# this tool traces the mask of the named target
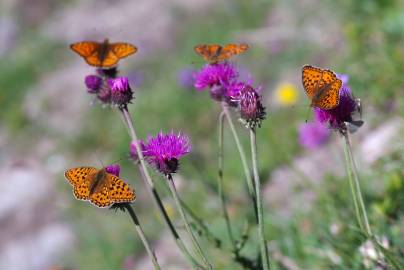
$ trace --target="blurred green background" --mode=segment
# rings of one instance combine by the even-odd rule
[[[199,43],[247,42],[252,46],[248,52],[235,58],[234,62],[246,77],[251,76],[256,86],[261,85],[268,116],[258,133],[260,174],[264,185],[266,232],[274,269],[375,269],[376,264],[367,262],[363,250],[364,238],[357,234],[349,187],[343,164],[342,138],[335,132],[328,143],[315,150],[304,149],[298,142],[299,127],[307,118],[308,102],[301,85],[301,67],[307,63],[350,75],[349,83],[355,96],[362,100],[364,125],[353,137],[353,145],[360,169],[361,182],[374,233],[387,240],[390,251],[403,256],[404,151],[403,132],[404,99],[402,95],[404,84],[404,2],[383,0],[335,1],[270,1],[157,0],[143,1],[95,1],[3,0],[0,4],[0,184],[5,194],[0,200],[1,243],[0,248],[0,269],[152,269],[127,214],[96,208],[88,203],[75,200],[62,174],[66,168],[87,165],[100,167],[120,159],[122,175],[135,189],[138,197],[134,207],[164,269],[189,269],[189,265],[182,259],[156,211],[135,166],[127,159],[130,140],[118,110],[102,107],[86,91],[83,78],[95,71],[69,49],[69,43],[85,40],[127,41],[138,46],[140,52],[120,62],[120,74],[130,77],[136,98],[130,108],[139,137],[173,129],[187,133],[191,138],[194,151],[181,162],[181,170],[176,179],[183,199],[209,227],[211,233],[222,240],[222,248],[217,248],[208,241],[201,240],[216,269],[243,269],[241,265],[233,262],[217,195],[217,144],[219,104],[209,98],[208,91],[200,92],[186,85],[180,74],[186,70],[197,70],[204,64],[192,48]],[[246,220],[252,220],[253,212],[248,200],[241,164],[230,132],[225,129],[225,186],[231,217],[237,236],[241,237]],[[181,222],[161,176],[153,174],[165,201],[182,233]],[[256,234],[253,226],[242,254],[252,259],[257,257]],[[290,85],[298,101],[287,104],[278,97],[285,83]],[[245,151],[249,154],[248,133],[238,124]]]

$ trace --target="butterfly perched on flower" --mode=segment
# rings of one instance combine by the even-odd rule
[[[109,43],[108,39],[105,39],[102,43],[94,41],[84,41],[71,44],[70,47],[73,51],[79,54],[89,65],[102,68],[108,68],[112,67],[117,64],[119,60],[137,52],[137,47],[129,43],[120,42],[114,43]]]
[[[133,189],[121,179],[113,174],[107,172],[105,168],[99,169],[92,167],[78,167],[76,168],[71,168],[64,173],[65,177],[73,187],[73,192],[76,198],[80,200],[87,200],[99,207],[108,207],[115,203],[133,202],[136,196]]]
[[[250,46],[247,44],[229,44],[222,46],[218,44],[201,44],[194,47],[195,52],[200,55],[210,64],[215,64],[221,61],[227,60],[228,59],[234,55],[240,54],[248,50]]]
[[[327,110],[335,108],[339,103],[340,98],[339,95],[342,84],[341,80],[337,78],[336,74],[330,70],[322,69],[308,65],[307,65],[302,68],[302,82],[307,95],[311,101],[311,106],[316,107]]]

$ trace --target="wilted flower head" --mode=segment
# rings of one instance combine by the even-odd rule
[[[238,76],[238,74],[234,66],[227,62],[222,62],[224,63],[212,64],[213,65],[208,64],[203,67],[200,71],[195,73],[194,78],[195,79],[194,83],[194,87],[198,90],[202,90],[208,87],[213,87],[214,85],[218,85],[225,86],[229,84],[231,80]]]
[[[306,124],[301,124],[299,127],[299,142],[304,148],[312,150],[326,143],[329,138],[331,132],[330,131],[328,127],[323,124],[317,121],[313,121],[315,122],[304,123]]]
[[[194,75],[196,71],[195,69],[188,67],[180,70],[177,74],[177,82],[179,86],[185,89],[190,89],[194,86],[194,82],[195,80]]]
[[[342,132],[346,129],[345,123],[349,123],[354,122],[352,115],[359,110],[358,103],[356,99],[352,95],[350,87],[347,84],[347,76],[343,76],[339,75],[339,76],[343,82],[339,95],[340,100],[338,106],[332,109],[326,110],[319,108],[315,107],[314,109],[315,115],[318,121],[322,123],[327,123],[331,128],[339,130]]]
[[[118,78],[108,80],[108,84],[111,90],[111,101],[112,103],[117,105],[121,108],[125,107],[129,103],[130,103],[133,97],[133,93],[129,85],[129,82],[127,77],[116,77]]]
[[[283,106],[288,106],[293,105],[297,102],[298,98],[298,92],[294,84],[288,83],[284,83],[280,85],[279,85],[275,92],[275,98],[278,103]]]
[[[164,134],[161,130],[156,137],[149,136],[147,141],[144,146],[144,150],[143,153],[148,163],[154,167],[160,172],[166,175],[168,175],[177,171],[179,164],[179,159],[191,151],[191,146],[189,140],[187,136],[180,133],[177,136],[172,130],[169,134]]]
[[[106,172],[107,172],[116,176],[119,177],[120,171],[120,165],[118,164],[113,164],[106,166]]]
[[[243,83],[238,83],[240,84],[235,84],[235,88],[229,88],[228,92],[230,95],[231,102],[235,102],[240,113],[241,120],[243,121],[247,128],[253,129],[261,126],[261,122],[265,119],[266,114],[265,109],[262,104],[261,95],[259,94],[260,88],[254,89],[251,85]]]
[[[85,84],[87,88],[89,93],[98,93],[102,85],[103,81],[101,77],[97,75],[87,75],[85,78]]]

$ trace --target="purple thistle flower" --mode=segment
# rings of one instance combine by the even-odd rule
[[[179,86],[185,89],[191,89],[194,85],[195,80],[194,75],[196,71],[195,69],[188,67],[179,71],[177,75],[177,82]]]
[[[352,117],[353,113],[359,110],[358,104],[356,99],[352,95],[351,89],[347,84],[347,76],[343,77],[340,74],[339,76],[343,82],[339,95],[340,100],[338,106],[332,109],[326,110],[319,108],[315,107],[314,112],[317,120],[322,123],[328,123],[331,128],[335,129],[344,130],[345,128],[345,122],[349,123],[353,121]]]
[[[236,102],[237,106],[240,113],[240,116],[244,123],[247,128],[254,129],[261,126],[262,120],[264,120],[266,115],[265,109],[262,104],[261,96],[259,93],[261,88],[254,89],[251,85],[243,83],[235,83],[234,87],[230,87],[228,91],[231,102]]]
[[[315,149],[324,144],[327,142],[330,136],[330,129],[328,128],[323,124],[317,121],[307,123],[303,124],[302,123],[299,127],[298,134],[299,132],[299,143],[304,147],[307,149],[311,150]]]
[[[210,65],[210,64],[205,65],[200,71],[195,73],[194,78],[195,79],[194,86],[197,90],[202,90],[208,87],[210,88],[216,85],[220,85],[225,86],[229,84],[232,79],[237,78],[238,74],[234,66],[227,62],[222,62],[224,63],[214,64]]]
[[[107,172],[116,176],[119,177],[120,171],[120,165],[118,164],[113,164],[106,166],[106,172]]]
[[[130,147],[129,154],[131,159],[135,161],[137,161],[139,159],[138,155],[135,141],[132,141],[130,145]],[[141,147],[142,151],[144,151],[144,145],[143,141],[139,140],[139,143]]]
[[[98,93],[102,85],[103,81],[101,77],[97,75],[87,75],[85,78],[85,84],[87,88],[89,93],[93,94],[94,93]]]
[[[133,97],[133,93],[129,85],[129,82],[127,77],[116,77],[118,78],[108,80],[108,84],[111,90],[111,101],[112,103],[118,105],[120,109],[121,108],[125,107],[129,103],[130,103]]]
[[[147,142],[144,146],[144,151],[143,151],[145,158],[149,164],[156,168],[156,170],[166,175],[174,173],[178,170],[179,163],[179,159],[191,151],[191,147],[188,136],[180,134],[176,135],[173,131],[167,134],[163,134],[161,130],[156,137],[149,136]]]
[[[103,84],[100,89],[98,93],[97,94],[98,99],[103,103],[106,104],[110,104],[111,102],[111,90],[108,84]]]

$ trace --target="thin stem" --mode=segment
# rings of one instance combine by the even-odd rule
[[[212,234],[203,220],[199,217],[197,215],[184,201],[180,199],[180,201],[182,206],[192,219],[193,219],[195,226],[199,228],[200,234],[204,234],[206,235],[206,239],[210,241],[215,247],[220,248],[221,246],[221,240]]]
[[[251,176],[246,157],[244,150],[242,146],[236,130],[229,111],[227,105],[223,103],[222,104],[222,108],[228,122],[236,144],[241,160],[249,192],[250,196],[254,203],[255,206],[256,202],[256,195],[255,193],[253,181]]]
[[[129,203],[125,203],[124,206],[126,208],[130,215],[135,225],[135,228],[147,252],[153,264],[155,270],[159,270],[161,269],[157,261],[157,259],[147,240],[136,215],[135,212]]]
[[[266,244],[264,229],[264,223],[263,210],[261,190],[261,185],[259,177],[258,168],[257,146],[256,141],[256,134],[254,129],[250,129],[250,135],[251,151],[253,167],[253,171],[255,187],[257,209],[258,215],[258,237],[260,242],[261,256],[263,268],[265,270],[269,270],[269,263],[268,252]]]
[[[136,134],[131,117],[127,108],[123,108],[121,111],[123,116],[124,121],[129,131],[132,141],[135,142],[137,154],[139,158],[140,164],[138,164],[139,170],[141,172],[142,178],[146,183],[146,186],[154,201],[163,219],[175,241],[180,250],[192,265],[194,269],[205,269],[193,257],[188,250],[179,235],[171,221],[162,202],[148,171],[145,163],[143,154],[141,150],[141,146],[137,137]]]
[[[359,226],[361,230],[364,230],[363,223],[362,225],[362,220],[358,204],[358,201],[354,184],[353,180],[352,171],[353,171],[351,165],[349,154],[348,146],[349,145],[345,144],[344,151],[345,155],[345,159],[348,177],[350,187],[353,199],[355,212],[357,221]]]
[[[212,269],[211,265],[204,254],[195,236],[192,231],[188,220],[184,210],[181,204],[180,199],[173,180],[172,176],[169,174],[167,177],[171,193],[172,193],[175,202],[178,210],[180,213],[186,228],[186,230],[195,248],[207,267],[210,269]]]
[[[227,209],[225,196],[223,188],[223,162],[224,158],[223,139],[223,131],[224,127],[223,122],[225,114],[223,111],[222,111],[219,117],[219,140],[218,144],[219,149],[218,160],[218,191],[221,202],[222,212],[224,220],[225,219],[228,235],[233,249],[235,250],[236,246],[234,238],[232,231],[230,220]]]
[[[372,237],[372,232],[369,223],[366,210],[361,191],[357,169],[355,161],[353,156],[352,149],[350,141],[350,138],[349,131],[346,131],[345,135],[345,139],[346,145],[347,150],[351,164],[352,173],[355,185],[356,192],[357,194],[357,198],[359,202],[359,204],[364,220],[364,226],[368,235]]]

